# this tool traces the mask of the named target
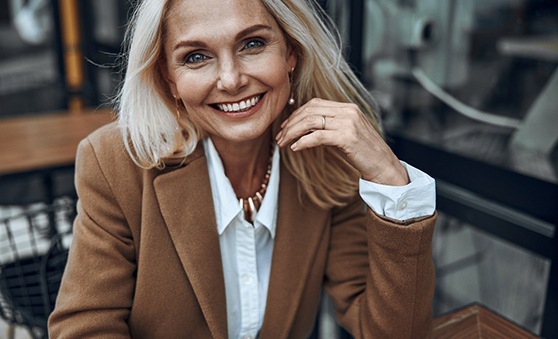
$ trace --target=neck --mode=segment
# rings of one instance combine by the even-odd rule
[[[231,183],[237,197],[247,197],[252,195],[259,190],[266,172],[271,151],[271,132],[269,130],[257,139],[243,142],[232,142],[212,136],[211,137],[216,149],[220,156],[225,170],[225,174]]]

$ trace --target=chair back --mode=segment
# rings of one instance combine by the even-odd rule
[[[46,337],[48,317],[54,308],[56,298],[67,259],[69,245],[71,241],[71,228],[75,214],[75,202],[71,200],[58,200],[52,205],[33,208],[0,220],[0,317],[4,318],[8,323],[25,326],[30,332],[34,338]]]

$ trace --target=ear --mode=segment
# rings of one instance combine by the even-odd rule
[[[287,46],[288,50],[287,51],[287,63],[288,69],[289,71],[295,68],[296,68],[298,61],[298,54],[295,47],[291,44],[289,43]]]
[[[178,92],[175,81],[174,80],[170,74],[167,65],[166,61],[164,60],[164,56],[160,57],[157,63],[158,70],[162,77],[162,79],[167,85],[171,93],[174,97],[178,97]]]

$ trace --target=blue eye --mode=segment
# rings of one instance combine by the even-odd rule
[[[265,45],[265,41],[264,41],[261,39],[251,39],[250,41],[249,39],[245,45],[244,49],[252,49],[259,48]]]
[[[186,56],[184,60],[184,63],[189,64],[187,63],[194,64],[199,63],[204,61],[209,58],[205,55],[197,52],[195,52]]]

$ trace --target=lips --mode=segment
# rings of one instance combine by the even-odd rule
[[[237,102],[223,103],[215,104],[211,105],[215,108],[224,112],[241,112],[246,111],[255,106],[260,100],[263,96],[263,94],[259,94],[254,96],[241,100]]]

